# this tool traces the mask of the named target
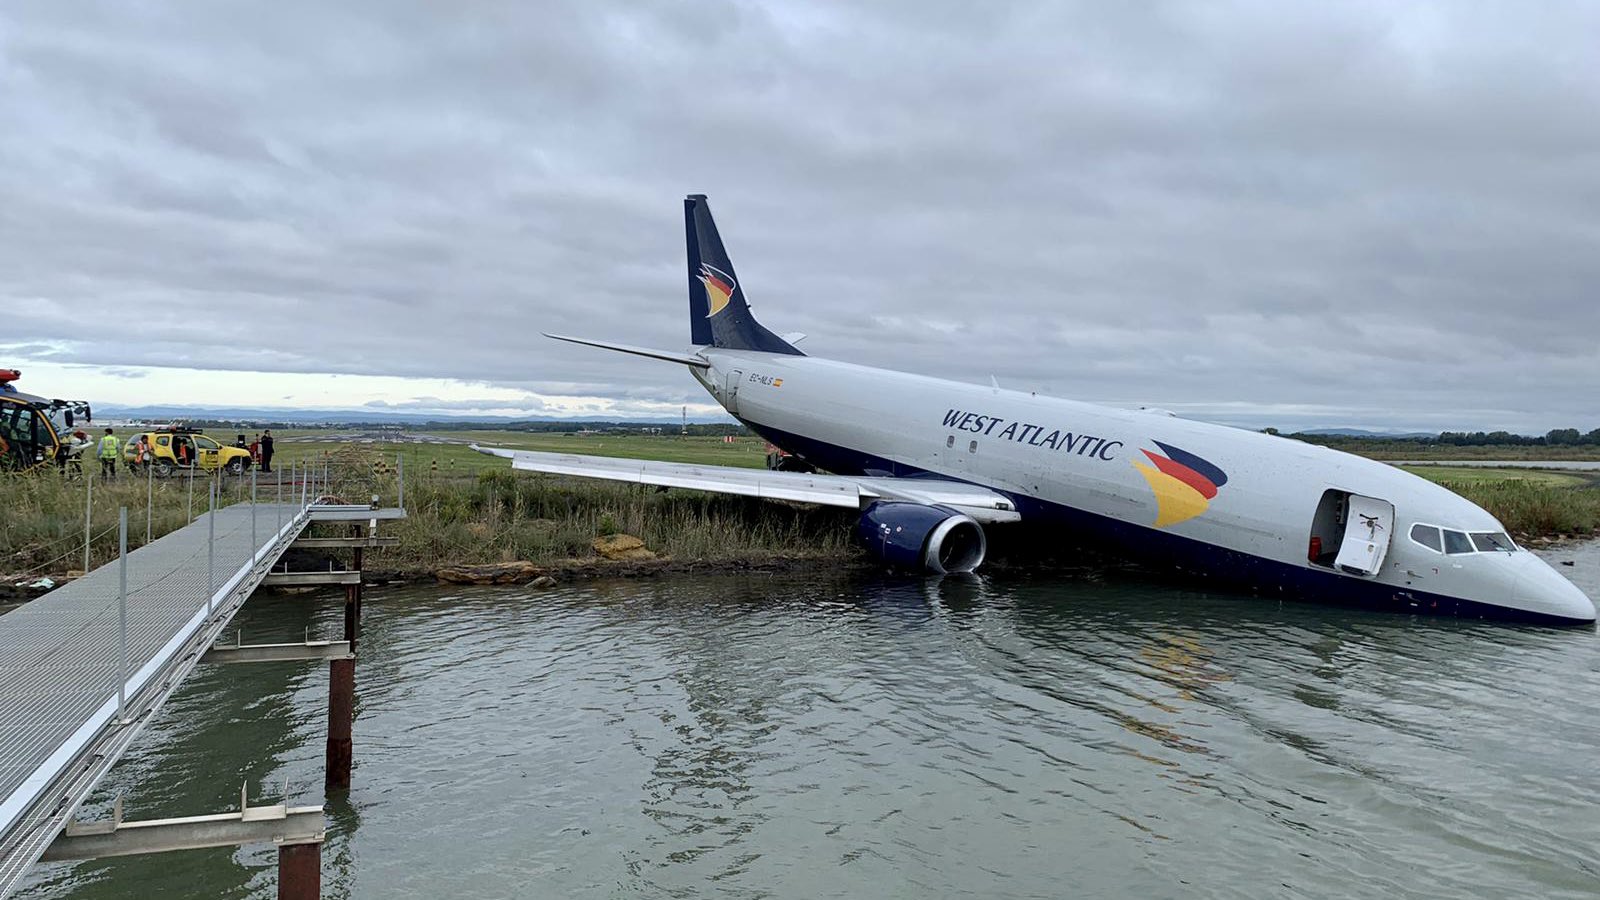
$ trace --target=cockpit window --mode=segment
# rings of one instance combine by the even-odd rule
[[[1412,540],[1435,552],[1443,552],[1440,531],[1437,527],[1421,524],[1417,524],[1412,527],[1410,534]]]
[[[1472,533],[1471,537],[1474,544],[1479,551],[1488,552],[1495,551],[1512,552],[1516,551],[1516,546],[1506,534],[1498,532],[1492,533]]]
[[[1469,554],[1474,552],[1474,547],[1471,541],[1465,533],[1451,530],[1443,530],[1443,537],[1446,554]]]

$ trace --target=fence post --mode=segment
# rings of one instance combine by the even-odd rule
[[[277,521],[278,533],[282,531],[282,471],[281,467],[276,472],[276,480],[277,484],[275,505],[277,514]]]
[[[252,468],[251,479],[251,527],[252,565],[255,561],[255,553],[260,549],[257,537],[257,486],[256,471]]]
[[[208,491],[208,530],[207,551],[208,563],[206,589],[208,616],[214,609],[214,556],[215,534],[215,517],[217,496],[221,489],[220,481],[213,480]]]
[[[92,487],[95,477],[91,476],[85,479],[86,485],[86,503],[84,537],[84,556],[83,571],[86,575],[89,571],[90,563],[92,504]]]
[[[193,484],[194,470],[199,466],[195,466],[189,470],[186,512],[187,519],[186,524],[191,524],[193,519]]]
[[[126,723],[128,719],[126,713],[127,643],[127,507],[120,507],[119,516],[119,658],[120,662],[118,680],[118,723]]]
[[[399,508],[404,509],[404,481],[403,456],[397,452],[397,472],[398,494],[397,504]]]
[[[148,468],[149,475],[147,477],[147,523],[146,544],[150,543],[152,539],[153,497],[153,465]]]

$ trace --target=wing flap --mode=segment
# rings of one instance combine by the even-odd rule
[[[478,452],[511,460],[513,469],[545,473],[696,490],[859,509],[872,500],[883,498],[952,506],[984,524],[1017,521],[1020,517],[1007,497],[980,486],[939,479],[866,477],[772,471],[764,469],[704,465],[472,446]]]

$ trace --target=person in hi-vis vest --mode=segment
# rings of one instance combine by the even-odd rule
[[[98,456],[101,466],[101,474],[102,480],[113,480],[116,476],[116,465],[120,456],[121,446],[112,429],[108,427],[99,442]]]

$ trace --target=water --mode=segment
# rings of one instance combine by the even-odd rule
[[[402,588],[370,591],[358,678],[355,789],[330,805],[323,888],[327,897],[1276,897],[1591,896],[1600,890],[1600,780],[1593,774],[1600,737],[1600,647],[1593,629],[1559,630],[1368,613],[1199,593],[1112,576],[1082,581],[1036,578],[926,581],[709,576],[614,582],[550,590]],[[90,813],[104,813],[115,790],[126,790],[129,818],[226,810],[247,781],[253,799],[320,802],[327,677],[325,665],[203,666],[118,768]],[[276,880],[274,851],[256,847],[39,867],[25,897],[272,897]],[[248,641],[336,633],[340,603],[331,598],[258,596],[240,619]],[[1551,556],[1579,562],[1566,571],[1599,595],[1600,543]]]

